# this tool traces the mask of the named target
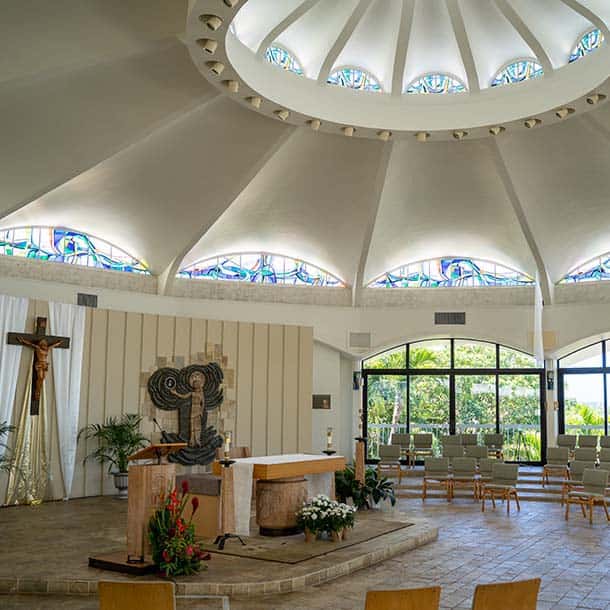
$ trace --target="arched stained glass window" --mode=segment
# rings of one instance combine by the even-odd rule
[[[136,259],[122,250],[100,239],[84,233],[61,227],[50,227],[33,226],[0,230],[0,254],[4,255],[50,261],[118,271],[146,274],[150,273],[145,263]]]
[[[544,75],[544,71],[541,65],[537,62],[533,60],[518,60],[506,66],[496,75],[491,84],[492,87],[515,83],[519,83],[528,80],[540,77]]]
[[[371,282],[367,287],[376,288],[422,288],[455,287],[517,286],[526,286],[534,284],[534,279],[526,274],[492,262],[466,258],[447,257],[408,264],[386,273]]]
[[[381,92],[382,89],[377,79],[367,72],[359,68],[345,67],[334,72],[327,78],[327,83],[347,88],[364,91]]]
[[[564,276],[559,283],[575,283],[582,282],[603,281],[610,280],[610,252],[595,258],[577,267]]]
[[[600,48],[604,41],[604,36],[600,29],[593,29],[582,36],[578,43],[570,55],[569,62],[571,63],[579,59]]]
[[[453,94],[466,92],[466,86],[455,78],[447,74],[435,73],[422,76],[411,83],[406,90],[406,94]]]
[[[267,48],[265,55],[266,60],[270,63],[300,76],[304,73],[302,68],[295,56],[282,47],[276,45],[272,45]]]
[[[224,255],[202,260],[181,269],[177,275],[183,278],[234,281],[253,283],[329,287],[344,287],[345,285],[340,279],[317,267],[301,260],[290,257],[265,253],[241,253]]]

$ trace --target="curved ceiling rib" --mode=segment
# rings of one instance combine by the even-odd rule
[[[459,5],[458,0],[447,0],[447,7],[450,17],[457,42],[468,80],[468,88],[471,93],[476,93],[480,91],[480,82],[474,58],[465,26],[463,16]]]
[[[412,29],[415,4],[415,0],[404,0],[402,8],[401,19],[395,56],[392,83],[392,96],[399,96],[403,94],[403,79],[407,57],[407,53]]]
[[[601,30],[607,40],[610,40],[610,27],[605,21],[591,10],[585,6],[578,0],[561,0],[563,3],[575,12],[581,15],[590,22],[597,28]],[[578,41],[574,41],[576,46]]]
[[[318,83],[322,84],[326,83],[332,69],[339,55],[345,46],[370,4],[370,0],[360,0],[345,24],[340,34],[332,46],[323,63],[318,76]]]
[[[306,0],[286,17],[265,36],[261,42],[257,50],[258,55],[263,56],[268,48],[287,28],[304,15],[317,4],[321,1],[319,0]]]
[[[495,4],[504,16],[518,32],[535,54],[544,71],[544,76],[547,77],[553,73],[553,67],[549,56],[539,41],[519,15],[509,3],[507,0],[494,0]]]

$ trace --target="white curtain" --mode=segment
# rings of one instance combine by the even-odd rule
[[[22,346],[7,345],[7,332],[24,332],[25,328],[28,306],[28,298],[23,298],[0,295],[0,422],[6,422],[11,423],[15,399],[16,386],[19,368]],[[4,455],[4,450],[0,446],[0,456]]]
[[[79,414],[81,379],[85,325],[85,308],[73,305],[49,302],[50,334],[58,336],[66,336],[70,338],[70,349],[54,349],[52,353],[53,375],[55,390],[55,401],[58,429],[60,461],[64,486],[64,500],[70,497],[75,465]]]

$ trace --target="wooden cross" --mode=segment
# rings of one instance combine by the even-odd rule
[[[39,405],[42,388],[48,369],[48,356],[50,351],[55,348],[70,348],[70,339],[66,337],[52,336],[46,335],[47,319],[43,317],[37,317],[35,330],[34,334],[28,334],[11,332],[7,333],[7,343],[13,345],[19,345],[29,347],[34,350],[34,355],[32,373],[32,386],[30,410],[31,415],[39,415]]]

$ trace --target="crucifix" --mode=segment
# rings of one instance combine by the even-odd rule
[[[37,317],[35,331],[33,334],[28,334],[11,332],[7,333],[7,343],[13,345],[20,345],[32,348],[34,352],[32,375],[32,388],[30,408],[30,415],[39,415],[39,403],[43,385],[48,369],[48,356],[52,349],[57,348],[70,348],[70,341],[69,337],[50,336],[46,334],[47,319],[43,317]]]

